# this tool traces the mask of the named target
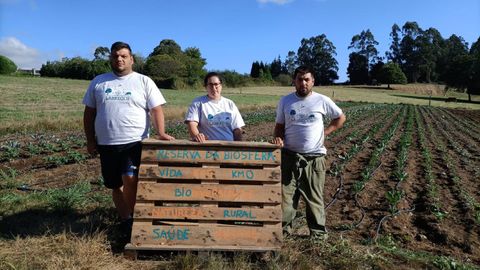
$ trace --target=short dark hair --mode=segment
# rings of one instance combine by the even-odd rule
[[[132,51],[130,45],[126,43],[121,41],[114,42],[111,46],[110,52],[112,53],[122,49],[128,49],[131,55],[132,53]]]
[[[204,78],[204,86],[206,87],[208,83],[209,78],[214,77],[218,77],[220,81],[220,83],[224,83],[223,82],[222,78],[220,74],[216,72],[209,72],[209,74],[208,72]]]
[[[303,65],[296,68],[293,75],[293,80],[295,80],[298,73],[299,74],[304,74],[311,73],[313,80],[315,77],[315,72],[312,66]]]

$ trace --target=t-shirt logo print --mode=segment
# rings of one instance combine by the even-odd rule
[[[295,109],[291,109],[289,113],[291,121],[299,122],[300,123],[312,123],[316,121],[317,119],[315,115],[313,113],[309,112],[304,112],[304,110],[300,110],[298,113]]]
[[[106,96],[106,100],[117,101],[123,102],[127,102],[129,101],[132,94],[132,92],[130,91],[122,91],[120,90],[114,91],[110,88],[107,88],[105,91]]]
[[[210,126],[217,127],[223,127],[228,126],[228,124],[230,120],[230,117],[227,113],[227,115],[224,113],[220,113],[215,115],[209,114],[207,115],[208,123]]]
[[[289,113],[291,121],[295,121],[295,118],[296,112],[293,108],[292,111],[291,109]]]

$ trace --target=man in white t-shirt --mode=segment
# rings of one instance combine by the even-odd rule
[[[245,124],[239,111],[233,101],[221,96],[222,86],[222,81],[220,75],[215,72],[209,72],[204,79],[204,85],[207,91],[207,95],[195,98],[192,102],[188,109],[185,119],[191,137],[193,141],[203,142],[206,140],[242,141],[242,128]]]
[[[165,133],[164,124],[164,116],[162,105],[166,103],[164,98],[154,82],[148,77],[133,71],[134,60],[130,46],[123,42],[115,42],[111,47],[110,62],[113,72],[102,74],[92,80],[83,99],[85,107],[84,116],[84,129],[87,140],[87,149],[90,154],[100,153],[101,168],[105,186],[111,189],[113,201],[119,214],[127,228],[132,222],[132,215],[136,199],[136,194],[141,153],[141,140],[147,138],[149,133],[150,115],[160,140],[173,140],[173,137]]]
[[[296,91],[281,98],[277,108],[273,143],[282,146],[282,203],[284,232],[288,235],[291,231],[292,222],[295,216],[300,195],[304,197],[306,204],[306,216],[311,238],[315,240],[320,239],[326,239],[325,214],[323,196],[326,169],[325,158],[327,151],[324,145],[324,138],[334,131],[342,127],[346,119],[341,109],[328,97],[312,91],[315,82],[313,68],[302,66],[296,69],[293,76]],[[328,126],[324,129],[323,117],[332,119]]]

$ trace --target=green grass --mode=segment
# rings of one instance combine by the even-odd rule
[[[376,87],[364,86],[319,86],[314,88],[315,91],[330,97],[338,101],[345,101],[399,104],[428,105],[439,107],[457,108],[480,109],[480,96],[472,96],[472,103],[468,103],[468,94],[449,91],[445,94],[431,95],[427,94],[431,89],[435,89],[431,84],[413,84],[411,85],[391,85],[392,89],[388,90],[383,86]],[[238,88],[224,89],[225,94],[258,94],[270,96],[281,96],[293,92],[293,87],[247,87],[245,88]],[[444,100],[448,97],[453,97],[457,98],[457,102],[448,103]],[[437,93],[442,92],[437,90]]]
[[[82,128],[82,122],[83,110],[82,99],[90,81],[53,78],[24,77],[6,76],[0,75],[0,121],[2,125],[0,129],[0,134],[19,132],[49,130],[55,131],[68,130],[78,130]],[[480,109],[480,96],[473,96],[473,103],[468,103],[466,94],[449,92],[447,96],[455,96],[459,102],[446,103],[444,95],[433,96],[407,93],[406,89],[410,86],[391,86],[400,90],[387,90],[381,87],[376,88],[372,87],[322,86],[313,89],[338,101],[354,101],[382,103],[399,103],[421,105],[428,105],[455,108]],[[280,97],[293,91],[293,87],[247,87],[243,88],[226,88],[222,91],[224,96],[233,100],[243,113],[267,107],[272,108],[276,106]],[[188,106],[194,98],[205,94],[204,90],[167,90],[161,90],[167,101],[165,108],[165,119],[182,119]],[[412,93],[425,93],[430,85],[415,84],[411,85]]]

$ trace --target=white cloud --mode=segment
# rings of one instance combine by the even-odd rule
[[[271,3],[281,5],[286,4],[295,0],[258,0],[256,1],[262,4],[266,4]]]
[[[31,68],[40,68],[43,62],[45,64],[45,57],[36,49],[28,47],[15,37],[5,37],[0,40],[0,55],[4,55],[10,59],[20,68],[30,69]]]

